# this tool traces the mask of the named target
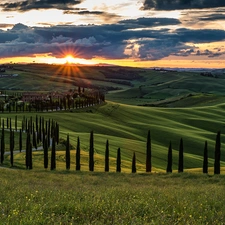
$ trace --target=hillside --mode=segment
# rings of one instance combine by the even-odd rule
[[[153,70],[127,67],[107,66],[91,66],[59,65],[36,64],[20,65],[13,65],[13,69],[8,69],[5,74],[18,74],[18,76],[12,78],[8,77],[0,79],[0,86],[2,90],[40,91],[49,90],[47,91],[58,90],[68,90],[79,86],[87,88],[96,88],[106,92],[107,100],[125,104],[168,107],[182,107],[212,105],[224,102],[225,84],[225,76],[223,72],[202,73],[201,71],[197,72],[161,70]]]
[[[52,112],[36,113],[48,119],[53,119],[60,124],[61,136],[64,140],[69,132],[74,151],[76,146],[77,137],[80,136],[82,150],[87,153],[89,149],[89,131],[94,130],[95,146],[95,153],[104,156],[106,139],[110,144],[110,157],[115,158],[118,147],[121,147],[122,158],[126,163],[131,161],[132,155],[136,152],[138,164],[145,165],[146,141],[147,131],[151,130],[153,166],[155,170],[160,171],[166,168],[168,146],[171,140],[173,151],[173,168],[177,170],[179,140],[183,138],[185,158],[184,169],[202,168],[202,158],[205,141],[208,141],[209,151],[209,166],[212,167],[214,163],[214,150],[216,133],[220,130],[222,134],[222,150],[221,166],[225,166],[224,149],[225,142],[223,135],[225,133],[224,116],[225,105],[224,101],[225,85],[225,78],[223,74],[211,74],[210,76],[196,72],[190,72],[162,71],[123,67],[84,66],[33,64],[27,65],[15,65],[13,69],[6,70],[8,74],[17,73],[18,77],[0,79],[1,90],[14,91],[29,90],[33,91],[46,90],[66,90],[80,86],[105,90],[106,94],[106,104],[88,109],[73,110],[69,112]],[[3,113],[0,118],[15,117],[15,113]],[[28,118],[37,114],[24,113]],[[17,119],[20,120],[24,114],[20,112]]]
[[[224,147],[225,141],[223,135],[225,133],[224,116],[225,104],[219,104],[214,106],[185,108],[158,108],[124,105],[111,102],[108,102],[102,106],[94,107],[90,110],[86,110],[70,112],[51,112],[37,113],[47,119],[53,119],[60,124],[60,134],[61,138],[66,139],[67,132],[69,133],[72,146],[75,150],[77,138],[79,135],[81,142],[82,151],[89,152],[89,141],[90,131],[94,130],[95,149],[95,153],[103,156],[105,151],[105,143],[108,138],[110,145],[110,157],[115,158],[118,147],[121,147],[122,159],[130,162],[134,151],[137,153],[137,161],[142,164],[145,164],[146,143],[147,131],[151,130],[152,146],[153,167],[157,169],[165,171],[167,159],[167,153],[170,140],[173,148],[173,167],[176,171],[178,160],[178,151],[180,138],[183,138],[184,144],[184,153],[185,160],[184,165],[185,169],[198,168],[202,168],[202,159],[204,146],[204,142],[208,140],[209,156],[209,166],[212,167],[214,163],[214,155],[215,139],[217,131],[221,130],[222,134],[221,141],[222,141],[221,166],[225,166],[225,160],[224,156],[225,152]],[[18,122],[22,119],[24,113],[18,113]],[[36,113],[26,113],[28,119],[31,115],[35,116]],[[10,114],[1,114],[1,118],[6,118]],[[11,113],[11,118],[14,118],[15,114]]]

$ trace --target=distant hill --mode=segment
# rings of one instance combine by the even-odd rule
[[[91,65],[87,66],[83,65],[60,65],[38,64],[15,64],[13,68],[7,69],[6,74],[18,74],[18,77],[5,79],[0,79],[0,89],[6,90],[40,91],[49,90],[67,90],[77,88],[78,86],[86,88],[93,88],[105,91],[107,100],[113,101],[125,104],[164,107],[185,107],[195,105],[205,105],[224,102],[225,90],[225,75],[223,69],[216,70],[202,69],[160,68],[153,68],[149,69],[143,68],[123,67],[106,64]]]

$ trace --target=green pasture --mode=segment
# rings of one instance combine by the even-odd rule
[[[60,127],[60,137],[66,140],[66,134],[70,134],[70,142],[74,151],[76,148],[77,137],[80,136],[81,148],[84,152],[89,152],[89,141],[90,131],[94,130],[94,145],[95,153],[104,156],[106,140],[109,139],[110,153],[110,157],[115,158],[118,148],[121,147],[122,160],[130,162],[134,151],[137,157],[137,161],[141,164],[145,164],[146,148],[146,139],[148,130],[151,130],[152,152],[152,159],[153,167],[159,170],[165,170],[167,163],[167,155],[169,143],[171,140],[173,151],[173,166],[174,172],[177,168],[178,160],[178,152],[180,139],[182,138],[184,143],[184,165],[185,169],[198,168],[202,167],[204,143],[208,142],[209,167],[212,167],[214,163],[214,153],[216,133],[220,130],[222,134],[221,139],[222,143],[221,148],[221,167],[225,166],[224,134],[225,130],[225,121],[224,116],[225,104],[219,104],[214,106],[185,108],[169,108],[143,107],[119,104],[111,102],[107,102],[106,104],[89,109],[75,110],[71,112],[50,112],[38,113],[37,115],[42,116],[47,120],[52,119],[58,122]],[[28,117],[32,116],[35,117],[36,113],[17,113],[18,121],[21,121],[24,115]],[[11,113],[10,114],[4,113],[1,118],[11,117],[13,122],[15,114]]]
[[[224,224],[225,218],[224,214],[225,208],[224,202],[225,196],[224,187],[225,183],[225,179],[224,175],[216,176],[211,176],[186,173],[180,174],[149,174],[143,173],[139,174],[115,173],[60,171],[49,172],[42,170],[27,171],[1,168],[0,203],[0,216],[1,224],[8,224],[12,225],[25,224],[101,224],[135,224],[139,225],[148,224],[179,224],[183,225],[190,224],[208,224],[213,225]]]

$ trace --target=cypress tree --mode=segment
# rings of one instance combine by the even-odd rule
[[[19,150],[21,153],[22,149],[22,129],[20,129],[19,138]]]
[[[50,147],[50,142],[51,138],[50,133],[50,119],[49,121],[47,133],[48,147]]]
[[[25,160],[26,158],[26,164],[25,162],[26,166],[26,169],[29,169],[30,163],[30,134],[28,131],[26,139],[26,156]]]
[[[29,146],[29,169],[33,169],[33,165],[32,156],[32,151],[33,153],[32,149],[32,145],[30,141]]]
[[[51,170],[57,169],[56,168],[56,154],[55,143],[55,139],[53,136],[52,143],[51,158]]]
[[[39,140],[41,143],[42,139],[42,119],[40,115],[39,120],[39,133],[38,131],[39,136]]]
[[[15,117],[15,129],[17,132],[17,114]]]
[[[79,171],[80,171],[81,166],[80,163],[80,140],[78,136],[77,140],[77,144],[76,155],[76,170]]]
[[[106,143],[105,158],[105,172],[109,172],[109,142],[107,139]]]
[[[38,132],[38,115],[36,115],[36,122],[35,120],[36,124],[36,132]]]
[[[183,140],[181,137],[180,141],[179,152],[179,159],[178,166],[178,170],[179,174],[181,172],[183,172]]]
[[[89,171],[94,171],[94,142],[93,131],[91,131],[90,135],[90,139],[89,154]]]
[[[9,120],[7,116],[7,120],[6,124],[7,130],[9,127]]]
[[[134,151],[132,161],[132,173],[136,173],[136,156]]]
[[[14,143],[14,131],[11,130],[10,133],[10,159],[11,167],[13,167],[13,161],[14,161],[13,157]]]
[[[45,139],[47,139],[45,132],[45,128],[43,128],[42,133],[42,147],[44,148]]]
[[[217,132],[216,140],[215,149],[214,170],[214,174],[220,174],[220,160],[221,150],[220,135],[220,131]]]
[[[4,119],[3,119],[2,123],[2,127],[1,142],[1,163],[2,165],[4,160],[5,146],[5,142],[4,127]]]
[[[204,153],[203,164],[203,173],[208,173],[208,150],[207,141],[205,141]]]
[[[26,117],[25,122],[25,132],[28,132],[28,122]]]
[[[33,134],[33,146],[37,151],[37,145],[36,132],[34,130],[32,136]],[[33,126],[34,128],[34,123]]]
[[[70,168],[70,145],[69,138],[69,134],[67,134],[66,150],[66,169],[69,170]]]
[[[12,122],[10,117],[9,122],[9,126],[11,132],[12,129]]]
[[[116,168],[116,172],[121,172],[121,152],[120,148],[118,148],[117,153],[117,161]]]
[[[151,160],[151,142],[150,129],[148,132],[147,139],[146,154],[146,172],[151,172],[152,167]]]
[[[47,169],[48,167],[48,144],[46,139],[45,138],[44,151],[44,168]]]
[[[168,150],[168,154],[167,169],[167,173],[172,173],[172,147],[171,140],[169,146]]]

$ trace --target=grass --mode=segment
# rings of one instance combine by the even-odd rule
[[[25,156],[24,152],[15,154],[14,161],[14,167],[10,169],[9,154],[4,160],[4,168],[0,168],[1,177],[0,194],[0,218],[1,224],[123,224],[208,224],[216,225],[225,223],[223,200],[225,196],[224,188],[225,182],[224,113],[225,109],[224,94],[225,80],[223,76],[215,77],[203,77],[196,73],[179,73],[175,72],[163,73],[155,71],[143,71],[127,68],[121,72],[122,80],[127,78],[126,71],[133,70],[144,79],[131,80],[132,87],[127,85],[117,84],[113,78],[107,79],[98,67],[72,67],[37,65],[15,65],[15,70],[7,71],[20,74],[16,79],[4,79],[0,80],[0,86],[6,89],[43,90],[67,90],[74,87],[74,83],[78,78],[82,78],[82,82],[92,82],[98,86],[104,87],[108,86],[121,87],[120,91],[109,92],[106,97],[107,104],[94,107],[90,110],[83,109],[70,112],[51,112],[37,113],[47,119],[53,119],[60,124],[60,137],[64,140],[69,132],[72,147],[71,154],[71,171],[65,170],[65,146],[61,145],[57,146],[57,159],[55,171],[43,170],[43,151],[33,151],[33,171],[25,171]],[[218,130],[222,131],[221,142],[221,176],[213,175],[215,138]],[[145,164],[146,138],[148,130],[151,130],[153,172],[149,174],[145,173]],[[91,130],[94,130],[95,172],[88,172],[89,135]],[[182,136],[184,143],[184,161],[185,173],[177,173],[178,151],[179,141]],[[202,174],[203,148],[207,139],[209,148],[209,175]],[[173,153],[173,174],[165,174],[169,141],[172,141]],[[75,172],[75,150],[78,135],[81,141],[81,172]],[[110,155],[110,173],[104,173],[104,159],[105,143],[109,139]],[[115,157],[119,146],[122,150],[122,173],[116,173]],[[137,157],[137,174],[131,174],[131,161],[134,150]],[[25,114],[26,118],[35,117],[36,113],[16,113],[20,122]],[[2,113],[1,119],[9,117],[15,118],[15,113]],[[164,106],[164,108],[136,106],[136,105],[151,104],[155,106]],[[111,74],[119,72],[118,68],[110,68]],[[18,148],[18,133],[16,133],[15,147]],[[6,151],[10,150],[6,139]],[[5,134],[8,139],[8,131]]]
[[[225,176],[206,176],[194,174],[133,174],[74,172],[54,172],[50,173],[45,171],[21,171],[9,169],[1,169],[0,204],[0,218],[2,224],[10,224],[14,225],[23,224],[184,224],[210,224],[214,225],[223,224],[225,220],[224,213],[225,207],[222,200],[225,196],[224,188],[225,182]]]
[[[75,150],[78,135],[81,141],[81,149],[87,153],[89,150],[89,139],[90,131],[94,130],[94,143],[95,153],[103,156],[105,151],[105,143],[108,138],[110,146],[110,157],[115,158],[118,147],[121,148],[122,159],[131,163],[132,156],[134,151],[136,152],[137,160],[140,164],[145,164],[146,140],[148,130],[150,129],[152,142],[152,157],[153,167],[161,170],[165,170],[167,163],[167,153],[170,140],[173,148],[173,169],[177,170],[179,140],[183,137],[184,145],[184,165],[185,169],[198,168],[202,168],[202,163],[204,144],[207,139],[208,142],[209,154],[209,166],[212,167],[214,162],[214,153],[216,132],[220,129],[222,134],[221,139],[222,144],[221,149],[221,166],[225,166],[224,134],[225,130],[223,113],[225,109],[225,104],[219,104],[214,106],[204,107],[180,108],[173,109],[165,108],[153,108],[132,106],[108,102],[105,105],[92,108],[91,112],[84,109],[82,113],[72,112],[54,112],[38,113],[38,115],[44,116],[45,120],[52,119],[56,121],[60,124],[60,137],[66,140],[66,136],[69,132],[71,144]],[[10,116],[13,119],[16,114],[1,114],[2,119]],[[18,114],[18,121],[22,120],[23,114]],[[28,119],[32,114],[35,118],[35,113],[27,114]]]

